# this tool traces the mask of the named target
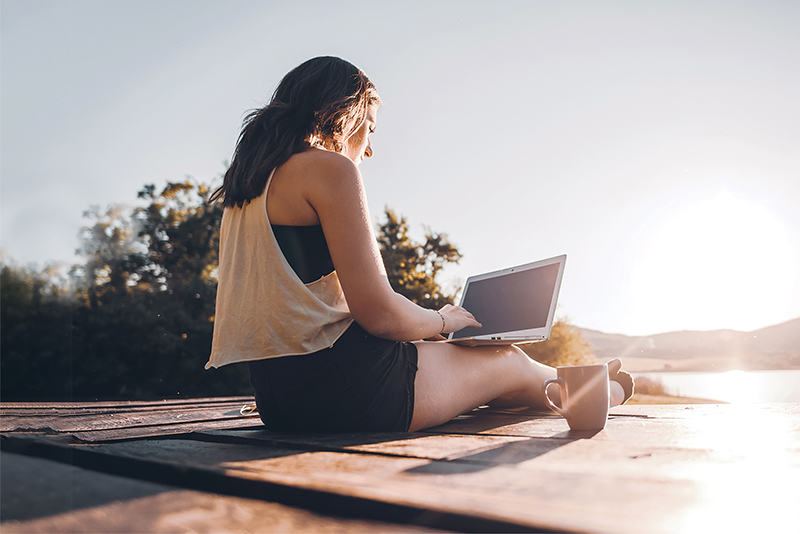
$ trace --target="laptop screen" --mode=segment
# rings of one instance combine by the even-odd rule
[[[452,339],[495,334],[543,327],[547,325],[548,317],[558,278],[560,263],[554,263],[544,266],[521,270],[482,280],[470,281],[467,286],[461,306],[473,314],[484,325],[480,328],[468,327],[454,333]]]

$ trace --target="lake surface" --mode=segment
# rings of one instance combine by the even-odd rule
[[[733,403],[787,402],[800,402],[800,370],[760,371],[742,371],[736,370],[720,373],[676,372],[646,373],[634,373],[634,377],[643,376],[661,383],[668,394],[717,400]]]

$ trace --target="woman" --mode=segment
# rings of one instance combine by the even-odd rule
[[[278,86],[269,105],[248,115],[233,160],[212,200],[221,200],[225,209],[221,227],[219,281],[212,353],[207,367],[248,361],[259,411],[266,427],[277,430],[348,431],[413,431],[441,424],[479,405],[492,401],[531,406],[544,406],[541,383],[556,374],[554,369],[532,361],[516,347],[463,347],[431,341],[468,326],[481,326],[466,309],[449,305],[437,311],[424,309],[391,290],[372,229],[359,163],[373,154],[369,136],[375,129],[380,98],[369,78],[352,64],[333,56],[309,59],[286,75]],[[616,384],[617,404],[631,394]],[[610,364],[612,378],[618,378],[619,361]]]

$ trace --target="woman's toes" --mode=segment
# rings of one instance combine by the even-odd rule
[[[613,381],[620,370],[622,366],[622,362],[616,358],[611,360],[607,363],[608,367],[609,377]]]
[[[624,399],[621,404],[627,401],[632,395],[634,391],[634,381],[632,377],[628,372],[620,370],[614,379],[614,381],[620,384],[624,392]]]

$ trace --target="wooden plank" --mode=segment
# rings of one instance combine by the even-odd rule
[[[26,410],[31,411],[40,410],[48,412],[52,410],[63,409],[69,410],[82,409],[89,410],[113,408],[117,409],[171,405],[175,406],[184,405],[214,404],[239,402],[254,403],[254,396],[233,396],[229,397],[192,398],[182,399],[145,400],[97,401],[55,402],[0,402],[0,415],[4,415],[13,410]]]
[[[459,514],[490,520],[500,520],[545,530],[618,531],[666,531],[660,525],[675,510],[671,507],[691,504],[693,484],[661,477],[657,480],[598,477],[591,473],[560,473],[557,466],[544,462],[538,467],[529,464],[521,471],[521,465],[546,457],[533,444],[527,458],[519,448],[513,464],[503,457],[438,461],[348,453],[302,452],[212,443],[185,443],[175,440],[168,443],[140,442],[103,446],[115,449],[116,453],[166,461],[182,468],[222,470],[227,477],[246,479],[410,506],[423,507],[435,512]]]
[[[542,437],[554,439],[572,439],[587,438],[625,442],[633,440],[643,444],[655,446],[686,445],[690,437],[698,447],[708,441],[710,446],[719,446],[715,434],[704,431],[709,425],[723,432],[732,441],[736,441],[735,433],[749,434],[741,428],[744,421],[760,429],[759,418],[766,417],[771,428],[776,424],[796,442],[800,437],[800,426],[792,421],[800,421],[800,404],[779,403],[775,404],[750,404],[631,406],[620,406],[612,409],[605,430],[597,433],[570,431],[567,423],[562,417],[521,417],[517,419],[476,417],[471,415],[460,416],[445,424],[428,430],[429,432],[528,437]],[[782,419],[782,423],[775,423],[774,419]]]
[[[117,452],[110,454],[100,446],[84,447],[69,446],[48,440],[24,439],[11,435],[2,440],[3,450],[53,459],[107,473],[135,477],[139,479],[179,485],[187,488],[243,497],[274,501],[341,516],[368,518],[407,524],[436,527],[465,532],[519,532],[532,530],[510,522],[496,519],[488,520],[477,516],[433,511],[425,507],[407,506],[364,498],[271,483],[266,481],[227,476],[226,471],[209,464],[198,470],[189,465],[177,465],[159,460],[156,456],[148,455],[142,458]],[[298,451],[283,451],[272,449],[259,451],[260,456],[269,455],[293,454]],[[160,440],[171,447],[183,440]],[[230,446],[231,451],[242,451],[245,447]],[[193,453],[184,449],[183,454]]]
[[[211,442],[222,444],[229,448],[217,450],[208,460],[213,463],[219,450],[242,451],[242,461],[247,461],[246,449],[237,449],[236,445],[250,444],[260,450],[281,451],[281,455],[320,451],[328,452],[361,453],[430,460],[460,461],[457,468],[468,470],[491,466],[524,464],[547,453],[549,460],[558,457],[566,451],[571,455],[577,454],[591,462],[601,462],[608,467],[608,475],[613,476],[620,473],[619,457],[638,459],[653,458],[654,448],[630,444],[612,447],[597,447],[598,440],[573,438],[569,439],[524,438],[520,437],[405,434],[405,439],[387,435],[384,441],[380,441],[381,434],[354,434],[341,438],[321,436],[321,440],[314,440],[314,434],[299,438],[271,436],[263,430],[227,430],[223,431],[195,433],[187,437],[201,442],[212,436]],[[188,442],[176,441],[170,445],[165,444],[161,447],[192,451],[185,453],[194,457],[203,457],[203,446],[198,446],[195,450]],[[674,449],[659,450],[658,460],[670,461],[676,453]],[[149,448],[151,444],[129,444],[123,449],[138,451],[141,447]],[[627,462],[635,475],[640,475],[640,462]],[[259,458],[262,453],[254,453],[253,458]],[[582,462],[574,462],[578,466],[583,468]],[[677,453],[685,457],[685,450]],[[612,455],[607,458],[603,455],[607,452]],[[598,466],[592,466],[592,470],[598,471]],[[457,467],[445,467],[451,471]],[[704,450],[697,454],[706,454]]]
[[[147,437],[184,434],[199,430],[246,428],[262,427],[252,397],[229,397],[155,402],[81,403],[63,403],[56,407],[49,408],[41,403],[16,404],[5,410],[5,414],[0,420],[0,430],[5,432],[54,435],[55,439],[82,443],[135,439]],[[25,413],[21,416],[6,415],[10,413]]]
[[[169,533],[180,532],[215,533],[219,532],[234,533],[342,533],[444,532],[426,527],[328,516],[277,503],[185,490],[177,490],[127,502],[120,502],[39,519],[21,522],[8,522],[0,524],[4,533],[29,533],[78,532],[93,533],[126,532]]]
[[[0,473],[0,519],[3,523],[3,533],[8,521],[25,521],[70,512],[76,509],[105,505],[117,500],[129,500],[153,495],[176,488],[144,481],[92,472],[54,461],[26,456],[3,451],[0,455],[2,466]]]
[[[87,403],[76,403],[72,406],[8,406],[0,406],[0,415],[11,417],[65,417],[95,415],[125,413],[131,413],[155,411],[178,411],[186,409],[210,409],[229,406],[247,406],[255,410],[255,404],[252,397],[241,397],[224,401],[212,402],[171,402],[167,401],[155,403],[140,403],[128,405],[121,404],[109,405],[102,403],[91,404]]]
[[[88,406],[83,404],[46,410],[38,407],[28,412],[19,408],[7,411],[0,420],[0,431],[9,432],[16,431],[58,433],[71,433],[101,431],[113,429],[127,429],[160,425],[171,425],[219,420],[250,419],[253,425],[258,424],[259,418],[251,397],[226,398],[224,402],[212,402],[208,399],[202,399],[197,403],[144,403],[134,406]],[[214,426],[220,428],[235,428],[243,426],[238,423]],[[13,413],[23,413],[23,415],[9,415]],[[144,435],[154,435],[148,431]]]
[[[665,416],[661,419],[640,411],[611,419],[606,430],[584,438],[566,435],[550,441],[561,445],[541,447],[539,438],[512,441],[489,450],[481,450],[452,459],[439,460],[347,452],[313,452],[217,443],[191,443],[186,441],[131,443],[102,446],[116,454],[158,459],[171,465],[222,471],[226,476],[413,506],[428,506],[431,510],[500,519],[531,527],[594,531],[676,532],[703,525],[704,530],[713,525],[724,529],[785,527],[800,522],[800,509],[790,504],[800,502],[800,463],[798,459],[798,406],[755,406],[732,408],[685,411],[652,410]]]
[[[76,443],[98,443],[147,438],[184,435],[198,431],[235,429],[252,429],[264,427],[258,418],[234,418],[232,419],[204,420],[193,422],[185,422],[170,424],[90,431],[72,432],[60,435],[67,435]]]
[[[128,532],[168,533],[181,532],[214,533],[220,532],[233,533],[347,533],[444,532],[440,530],[419,526],[401,525],[387,522],[350,519],[324,515],[281,504],[186,490],[177,490],[154,496],[77,511],[31,521],[1,523],[3,533],[29,533],[76,532],[95,533]]]
[[[128,428],[115,428],[98,430],[67,432],[19,431],[2,433],[3,436],[29,437],[35,439],[51,439],[64,443],[94,443],[109,442],[156,437],[163,437],[189,434],[196,431],[206,431],[236,429],[254,429],[262,427],[260,420],[251,418],[233,418],[229,419],[203,420],[192,422],[182,422],[169,424],[142,426],[136,426]]]
[[[246,405],[238,404],[222,404],[210,407],[153,408],[148,410],[131,412],[121,411],[107,413],[77,414],[50,416],[4,416],[2,420],[2,431],[33,431],[74,432],[157,425],[191,422],[246,418],[256,421],[260,420],[257,412],[240,410]]]
[[[292,532],[432,532],[436,530],[421,527],[327,516],[276,503],[182,489],[170,486],[99,473],[52,461],[3,452],[3,463],[0,508],[0,531],[7,533],[94,532]]]
[[[245,444],[260,447],[282,447],[296,450],[342,452],[357,452],[406,457],[430,459],[453,459],[483,451],[489,451],[510,443],[527,440],[522,437],[514,437],[483,435],[451,435],[420,433],[360,433],[338,434],[310,434],[279,432],[272,432],[262,428],[250,430],[238,430],[196,431],[190,437],[196,440],[235,444]],[[540,440],[543,447],[547,440]]]

